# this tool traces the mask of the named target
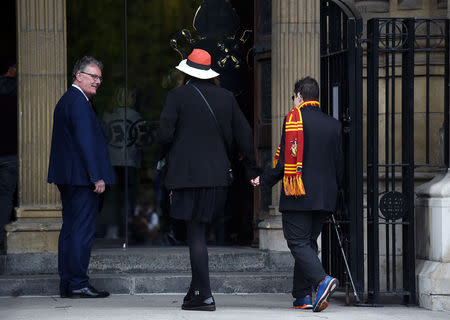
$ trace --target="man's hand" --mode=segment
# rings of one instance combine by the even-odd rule
[[[255,187],[260,185],[260,176],[259,176],[255,178],[250,180],[251,185]]]
[[[96,193],[100,194],[104,192],[105,190],[105,184],[104,180],[100,180],[94,183],[95,185],[95,189],[93,191]]]

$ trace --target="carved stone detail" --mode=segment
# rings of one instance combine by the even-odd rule
[[[398,9],[401,10],[409,10],[422,9],[423,7],[424,1],[422,0],[399,0],[398,5]]]
[[[384,13],[389,12],[389,1],[387,0],[355,0],[355,5],[358,10],[363,14],[368,13]]]

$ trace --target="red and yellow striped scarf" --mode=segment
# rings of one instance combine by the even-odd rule
[[[305,101],[298,107],[293,108],[286,117],[285,130],[285,158],[283,184],[284,184],[284,191],[287,196],[300,196],[306,194],[302,179],[303,155],[304,146],[303,123],[301,112],[301,109],[306,106],[313,106],[320,107],[320,103],[317,101]],[[274,160],[274,167],[278,164],[281,145],[280,145],[277,150]]]

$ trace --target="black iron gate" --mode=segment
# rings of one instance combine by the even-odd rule
[[[349,259],[350,268],[357,291],[362,292],[364,288],[364,264],[363,217],[363,162],[362,153],[363,141],[362,134],[363,130],[362,85],[362,51],[360,41],[362,30],[362,21],[361,17],[353,5],[343,0],[326,0],[321,2],[321,106],[324,112],[342,121],[343,125],[343,144],[345,155],[345,186],[344,191],[348,210],[342,212],[337,218],[343,234],[343,245]],[[340,251],[332,224],[328,223],[324,228],[322,235],[322,261],[327,271],[341,280],[341,285],[349,286],[346,269]]]
[[[415,269],[414,216],[415,184],[418,174],[432,176],[439,166],[449,167],[449,42],[449,19],[421,19],[407,18],[371,19],[367,25],[367,39],[362,39],[362,18],[348,0],[321,0],[321,104],[324,111],[342,121],[344,133],[344,149],[346,156],[345,196],[348,207],[348,211],[338,217],[344,237],[344,248],[350,261],[350,267],[358,293],[367,293],[367,302],[372,305],[379,304],[381,295],[391,295],[402,296],[405,303],[416,304]],[[329,223],[322,234],[323,263],[329,273],[346,283],[347,276],[332,227]],[[363,130],[362,69],[363,57],[361,44],[367,44],[367,151],[367,231],[364,236],[363,179]],[[436,155],[438,137],[442,140],[441,163]],[[363,277],[365,264],[367,268],[367,278]],[[417,89],[421,93],[415,96]]]
[[[372,19],[368,21],[367,62],[367,233],[368,277],[368,302],[374,304],[379,304],[379,295],[388,294],[402,295],[405,303],[416,304],[414,222],[414,189],[415,175],[417,171],[428,172],[439,166],[437,159],[432,157],[430,150],[434,145],[432,139],[437,142],[436,125],[443,125],[445,136],[445,163],[448,168],[448,93],[449,71],[449,22],[445,19]],[[423,105],[415,105],[415,91],[420,89]],[[383,257],[384,267],[380,267],[380,261]],[[380,92],[380,86],[384,86],[384,92]],[[431,96],[437,95],[442,91],[442,97]]]

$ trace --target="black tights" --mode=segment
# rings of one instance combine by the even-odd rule
[[[211,293],[208,264],[208,253],[206,243],[206,224],[204,223],[193,221],[187,221],[187,235],[190,253],[190,257],[192,276],[190,290],[198,290],[201,296],[208,297],[212,295]]]

